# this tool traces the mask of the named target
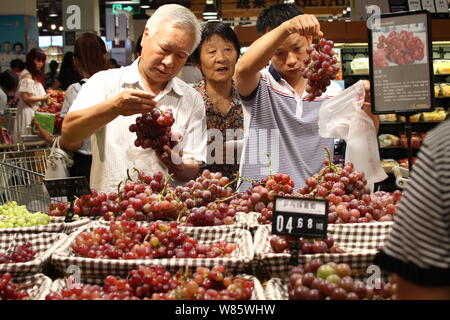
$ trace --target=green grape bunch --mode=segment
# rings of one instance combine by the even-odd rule
[[[41,225],[45,225],[49,224],[51,220],[50,216],[44,213],[38,212],[32,213],[28,211],[24,205],[19,206],[15,201],[7,202],[0,206],[0,229],[3,228],[31,227]]]

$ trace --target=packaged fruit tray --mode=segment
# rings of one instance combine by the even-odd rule
[[[67,238],[64,244],[60,246],[52,256],[52,263],[59,271],[64,272],[71,264],[79,267],[81,271],[81,278],[101,278],[111,274],[119,276],[126,276],[129,271],[138,266],[144,266],[159,265],[164,266],[169,272],[176,272],[181,267],[187,266],[192,267],[202,266],[207,267],[211,267],[215,265],[222,265],[230,272],[236,273],[243,272],[253,259],[254,255],[252,236],[248,230],[240,229],[201,228],[195,227],[186,228],[182,230],[186,235],[196,240],[201,244],[206,245],[223,241],[237,245],[236,249],[232,252],[230,257],[202,258],[174,258],[114,259],[105,259],[76,256],[71,246],[74,241],[81,232],[90,232],[97,228],[105,228],[105,223],[93,222],[89,227],[76,231]]]
[[[365,273],[368,266],[371,265],[374,258],[379,249],[383,246],[385,240],[391,229],[392,222],[378,222],[376,223],[338,224],[328,226],[328,235],[332,236],[336,244],[343,249],[344,253],[332,253],[310,254],[299,255],[298,264],[304,264],[316,258],[322,259],[325,263],[329,262],[344,263],[348,264],[355,273]],[[275,253],[271,251],[270,240],[272,236],[271,231],[271,225],[266,225],[259,228],[256,232],[254,238],[255,261],[252,264],[254,272],[265,272],[270,278],[275,277],[287,277],[290,267],[289,263],[291,255],[288,253]]]
[[[89,224],[91,220],[87,218],[81,218],[77,219],[70,223],[64,222],[65,217],[51,217],[50,223],[46,225],[41,225],[29,227],[2,228],[0,228],[0,234],[17,233],[39,233],[43,232],[52,233],[61,233],[70,234],[76,230]]]
[[[67,235],[60,233],[46,233],[42,232],[37,234],[31,233],[18,233],[14,234],[10,233],[4,234],[0,234],[0,254],[9,254],[16,246],[28,243],[31,245],[31,249],[36,253],[32,260],[25,262],[16,262],[0,263],[0,273],[10,272],[13,275],[22,275],[26,274],[30,275],[42,272],[44,268],[49,261],[51,256],[55,250],[67,240]]]
[[[242,278],[246,280],[249,280],[253,282],[254,288],[252,293],[251,300],[266,300],[265,291],[260,282],[257,278],[251,275],[243,274],[238,274],[236,277]],[[68,282],[67,279],[57,279],[51,283],[51,287],[45,292],[46,294],[51,292],[54,293],[61,294],[62,290],[68,286]],[[96,278],[96,279],[92,278],[88,278],[83,280],[82,284],[97,285],[103,287],[105,280]],[[42,298],[45,299],[45,296]]]
[[[23,299],[30,300],[45,300],[45,296],[50,292],[52,284],[52,280],[48,277],[41,273],[33,275],[21,276],[14,276],[8,281],[14,284],[16,289],[15,294],[19,291],[25,290],[28,296]],[[0,272],[0,280],[4,274]],[[11,297],[8,298],[11,299]]]

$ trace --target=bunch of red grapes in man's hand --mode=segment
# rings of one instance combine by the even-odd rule
[[[175,121],[172,111],[170,108],[164,111],[156,108],[152,111],[144,114],[136,118],[136,123],[129,126],[129,130],[136,133],[137,137],[134,143],[136,147],[141,147],[144,149],[151,148],[160,153],[164,153],[163,148],[166,145],[172,149],[178,141],[171,131],[171,128]]]
[[[423,60],[425,55],[425,49],[424,44],[419,37],[415,36],[413,32],[403,30],[398,33],[394,31],[390,32],[386,38],[384,35],[379,36],[377,46],[377,50],[375,52],[375,57],[374,62],[375,66],[388,66],[386,59],[391,62],[395,63],[399,65],[411,64],[417,61]]]
[[[331,80],[336,79],[336,76],[339,71],[338,60],[333,49],[334,45],[334,41],[323,39],[323,38],[319,40],[318,44],[311,44],[313,45],[305,50],[310,56],[304,59],[304,65],[301,69],[303,77],[309,79],[305,90],[308,94],[305,99],[312,102],[316,97],[320,97],[326,90],[327,87],[331,84]]]

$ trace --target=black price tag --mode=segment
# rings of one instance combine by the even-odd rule
[[[274,206],[272,224],[272,234],[285,235],[300,238],[300,237],[309,238],[326,238],[327,234],[328,214],[328,200],[311,199],[276,196],[274,200]]]
[[[61,197],[65,196],[69,197],[76,196],[87,195],[91,194],[89,183],[86,177],[71,177],[59,179],[48,179],[44,180],[45,187],[46,187],[48,192],[51,197]]]

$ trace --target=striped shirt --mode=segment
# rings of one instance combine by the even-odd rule
[[[269,167],[269,160],[266,154],[270,155],[272,173],[288,173],[297,187],[304,186],[306,178],[318,172],[323,164],[323,160],[326,154],[323,148],[327,147],[333,151],[333,139],[320,137],[318,128],[319,112],[322,102],[341,92],[341,87],[333,81],[324,94],[311,102],[305,101],[306,91],[301,98],[295,91],[280,75],[271,64],[270,68],[261,70],[261,78],[258,86],[250,98],[242,98],[244,109],[245,137],[243,150],[240,165],[240,174],[247,179],[259,180],[270,174]],[[245,181],[241,185],[240,190],[246,190],[251,184]]]
[[[134,145],[136,134],[129,131],[129,127],[140,114],[129,116],[120,116],[96,131],[91,137],[91,147],[93,159],[91,170],[91,187],[99,191],[108,192],[117,190],[117,185],[127,177],[127,169],[136,168],[144,172],[152,174],[159,171],[167,175],[167,167],[158,157],[154,149],[143,149]],[[194,159],[200,162],[206,161],[206,147],[207,139],[204,102],[200,94],[194,89],[180,79],[173,77],[167,84],[164,90],[156,96],[157,107],[163,110],[172,109],[175,121],[172,127],[172,131],[182,134],[183,140],[174,150],[183,151],[183,159]],[[111,98],[123,91],[129,89],[145,90],[138,68],[139,58],[130,66],[98,72],[93,76],[83,86],[72,105],[69,112],[85,109]]]
[[[450,139],[450,121],[446,121],[428,134],[418,156],[417,162],[411,175],[411,179],[400,202],[399,209],[391,232],[382,250],[375,259],[375,263],[385,270],[399,274],[403,278],[420,285],[439,286],[450,285]]]

